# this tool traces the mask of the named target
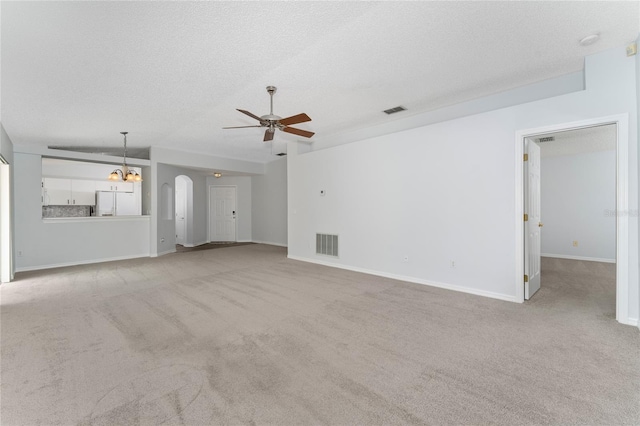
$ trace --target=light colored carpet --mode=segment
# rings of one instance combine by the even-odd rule
[[[1,286],[1,425],[71,424],[92,425],[137,424],[292,424],[370,425],[375,424],[640,424],[640,336],[637,328],[618,324],[614,319],[615,297],[614,265],[544,259],[544,286],[531,302],[522,305],[288,260],[285,249],[263,245],[249,245],[218,250],[206,250],[142,259],[18,274],[15,282]]]

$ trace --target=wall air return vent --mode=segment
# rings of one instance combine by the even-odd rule
[[[406,108],[402,106],[398,106],[393,108],[385,110],[383,112],[389,115],[403,111],[407,110],[406,109]]]
[[[549,137],[544,137],[538,138],[538,142],[541,143],[547,142],[551,142],[555,140],[555,137],[551,136]]]
[[[338,257],[338,235],[323,234],[317,233],[316,236],[316,254],[328,255],[329,256]]]

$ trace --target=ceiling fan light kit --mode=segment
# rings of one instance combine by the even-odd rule
[[[240,112],[254,119],[259,121],[260,125],[246,126],[224,127],[224,129],[244,128],[255,127],[266,127],[263,141],[265,142],[273,140],[276,129],[292,134],[308,138],[310,138],[315,134],[313,132],[291,127],[289,125],[311,121],[311,119],[307,114],[303,113],[284,118],[277,115],[273,114],[273,96],[278,89],[274,86],[267,86],[266,89],[270,96],[270,113],[260,117],[246,110],[236,109]]]

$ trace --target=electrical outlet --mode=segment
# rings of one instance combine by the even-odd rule
[[[22,257],[23,255],[23,253],[20,249],[17,253],[18,257]]]
[[[575,240],[573,242],[573,247],[578,247],[578,242],[579,241]]]
[[[450,268],[455,269],[456,267],[455,262],[456,261],[452,260],[451,259]]]

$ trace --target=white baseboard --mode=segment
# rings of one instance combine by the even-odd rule
[[[175,247],[173,248],[162,252],[158,252],[156,255],[151,257],[157,257],[168,254],[175,253],[177,251]]]
[[[616,263],[616,259],[598,258],[578,256],[555,254],[542,253],[540,257],[545,257],[554,258],[574,260],[589,261],[597,262],[612,263]]]
[[[275,246],[284,247],[288,247],[288,245],[286,244],[277,243],[273,242],[258,240],[253,240],[252,242],[259,244],[271,245]]]
[[[196,242],[198,243],[190,244],[186,244],[188,243],[183,244],[183,247],[186,247],[191,248],[206,244],[208,243],[206,242]]]
[[[640,323],[638,318],[627,318],[627,321],[625,322],[620,322],[623,324],[639,327],[637,326],[640,326]]]
[[[38,270],[48,269],[81,265],[88,264],[92,264],[124,260],[146,257],[150,257],[148,253],[143,255],[136,255],[113,257],[111,258],[93,259],[79,261],[58,263],[54,264],[42,265],[28,267],[16,268],[16,272],[24,272]]]
[[[515,296],[511,296],[503,294],[468,288],[450,284],[431,281],[408,276],[393,274],[362,268],[349,266],[320,260],[288,255],[289,259],[302,261],[332,267],[379,276],[392,279],[435,287],[496,299],[511,302],[518,302]]]

